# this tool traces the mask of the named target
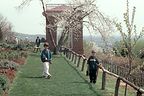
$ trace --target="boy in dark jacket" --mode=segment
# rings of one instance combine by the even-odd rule
[[[51,59],[52,55],[51,57],[51,52],[48,48],[49,44],[48,46],[48,43],[45,43],[44,45],[44,49],[41,53],[41,60],[43,63],[43,76],[46,78],[50,78],[51,76],[51,74],[49,72],[49,64],[51,64]]]
[[[93,50],[92,49],[92,54],[89,58],[87,62],[88,66],[88,70],[89,74],[90,83],[94,83],[95,85],[96,82],[98,70],[99,62],[95,55],[96,52]]]

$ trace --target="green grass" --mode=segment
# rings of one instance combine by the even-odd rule
[[[26,64],[23,66],[17,75],[17,77],[12,86],[9,93],[9,96],[91,96],[102,96],[101,93],[102,92],[99,92],[90,84],[88,82],[85,78],[84,74],[82,74],[78,71],[65,60],[64,57],[58,56],[54,56],[53,63],[54,64],[50,65],[50,73],[52,74],[52,78],[48,80],[49,79],[39,78],[41,77],[42,69],[42,65],[39,58],[39,55],[35,54],[31,54],[28,59]]]
[[[101,72],[99,72],[99,75],[98,80],[96,85],[92,84],[90,84],[87,76],[85,76],[84,72],[81,72],[74,64],[63,57],[61,56],[53,56],[53,63],[54,64],[50,65],[50,73],[52,74],[52,78],[51,79],[47,79],[41,78],[42,70],[42,65],[40,61],[39,55],[33,53],[28,57],[27,64],[23,65],[21,69],[17,74],[17,77],[14,82],[9,92],[9,96],[113,96],[114,91],[115,79],[111,78],[109,78],[107,83],[106,90],[101,90]],[[129,95],[127,96],[131,96],[133,95]],[[118,95],[121,96],[123,95]]]
[[[114,96],[115,88],[116,78],[115,78],[111,76],[107,75],[106,82],[106,89],[103,91],[99,89],[101,89],[102,77],[102,72],[100,69],[99,72],[97,82],[95,86],[93,86],[94,89],[95,87],[97,91],[102,93],[103,96]],[[127,96],[136,96],[136,93],[134,89],[129,86],[129,87],[127,91]],[[124,92],[125,88],[124,86],[120,86],[119,89],[119,96],[124,96]],[[75,66],[71,61],[71,65],[74,65],[74,67],[78,70],[82,70],[81,69],[82,66],[81,65],[82,65],[82,61],[80,65],[79,65],[80,67],[78,68],[76,68],[76,64]],[[87,73],[85,73],[87,68],[85,66],[84,70],[85,71],[80,73],[85,74]]]
[[[106,91],[110,94],[112,94],[109,96],[113,96],[111,95],[114,94],[115,90],[116,78],[113,77],[109,75],[107,75],[106,84]],[[129,87],[127,92],[127,96],[136,96],[136,92],[130,87]],[[124,96],[125,88],[124,84],[123,86],[122,84],[119,88],[119,96]],[[99,77],[103,76],[102,75],[101,71],[100,73],[99,71]],[[100,81],[98,80],[100,83],[101,81],[100,79]]]

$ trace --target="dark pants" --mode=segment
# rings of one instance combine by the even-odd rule
[[[96,83],[98,72],[98,68],[94,70],[89,70],[89,74],[90,82],[93,83],[91,82]]]
[[[36,52],[40,51],[41,53],[40,47],[40,43],[36,43],[36,47],[34,48],[34,52]]]

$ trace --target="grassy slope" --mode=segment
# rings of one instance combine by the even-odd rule
[[[97,90],[85,80],[85,76],[79,73],[73,66],[69,65],[67,61],[62,57],[58,56],[54,57],[53,63],[51,66],[50,73],[51,71],[52,77],[52,78],[48,80],[49,79],[40,78],[42,70],[42,66],[39,59],[39,56],[35,54],[32,54],[28,59],[27,64],[23,66],[18,74],[18,75],[12,87],[11,86],[10,95],[8,96],[91,96],[101,96],[100,93],[101,92],[95,91]]]
[[[54,56],[53,63],[50,67],[51,67],[50,71],[52,75],[52,78],[48,80],[43,78],[39,78],[41,77],[42,69],[42,65],[39,58],[39,55],[35,54],[31,54],[28,59],[27,64],[23,66],[20,71],[17,75],[18,75],[12,87],[11,86],[10,95],[8,96],[113,96],[114,91],[115,79],[113,78],[109,78],[107,79],[107,83],[106,90],[102,91],[101,89],[100,91],[101,85],[101,72],[99,72],[99,77],[96,85],[92,85],[88,83],[88,78],[82,73],[84,72],[79,71],[79,68],[76,68],[74,64],[68,61],[62,57],[60,56]],[[122,96],[123,92],[124,91],[121,91],[119,96]],[[135,94],[133,93],[132,93],[127,96],[132,96]]]
[[[103,91],[99,89],[101,89],[102,77],[102,72],[103,71],[99,70],[97,82],[95,87],[94,85],[93,88],[97,88],[95,89],[103,94],[103,96],[114,96],[115,88],[116,78],[113,77],[108,75],[105,77],[107,77],[106,80],[106,89]],[[129,86],[128,87],[127,96],[136,96],[136,91],[135,93],[134,89]],[[121,85],[119,88],[119,96],[124,96],[124,89],[125,91],[124,85]],[[86,67],[84,72],[81,73],[84,74],[85,74],[86,69]],[[77,70],[80,70],[81,67],[81,65],[79,69],[78,67]]]

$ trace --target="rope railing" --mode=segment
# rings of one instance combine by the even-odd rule
[[[135,85],[129,81],[125,79],[125,78],[118,75],[107,70],[103,67],[100,67],[100,70],[101,68],[103,73],[102,74],[102,82],[101,89],[104,90],[105,90],[106,84],[106,76],[107,74],[116,78],[117,78],[115,87],[115,91],[114,96],[118,96],[120,84],[121,82],[122,81],[133,88],[133,89],[137,91],[136,96],[142,96],[144,93],[144,89],[141,88]],[[80,67],[80,63],[82,60],[81,71],[84,71],[87,60],[88,59],[84,56],[76,53],[70,49],[65,47],[60,48],[64,51],[62,51],[63,53],[66,57],[67,58],[72,62],[75,64],[76,64],[77,67]]]

